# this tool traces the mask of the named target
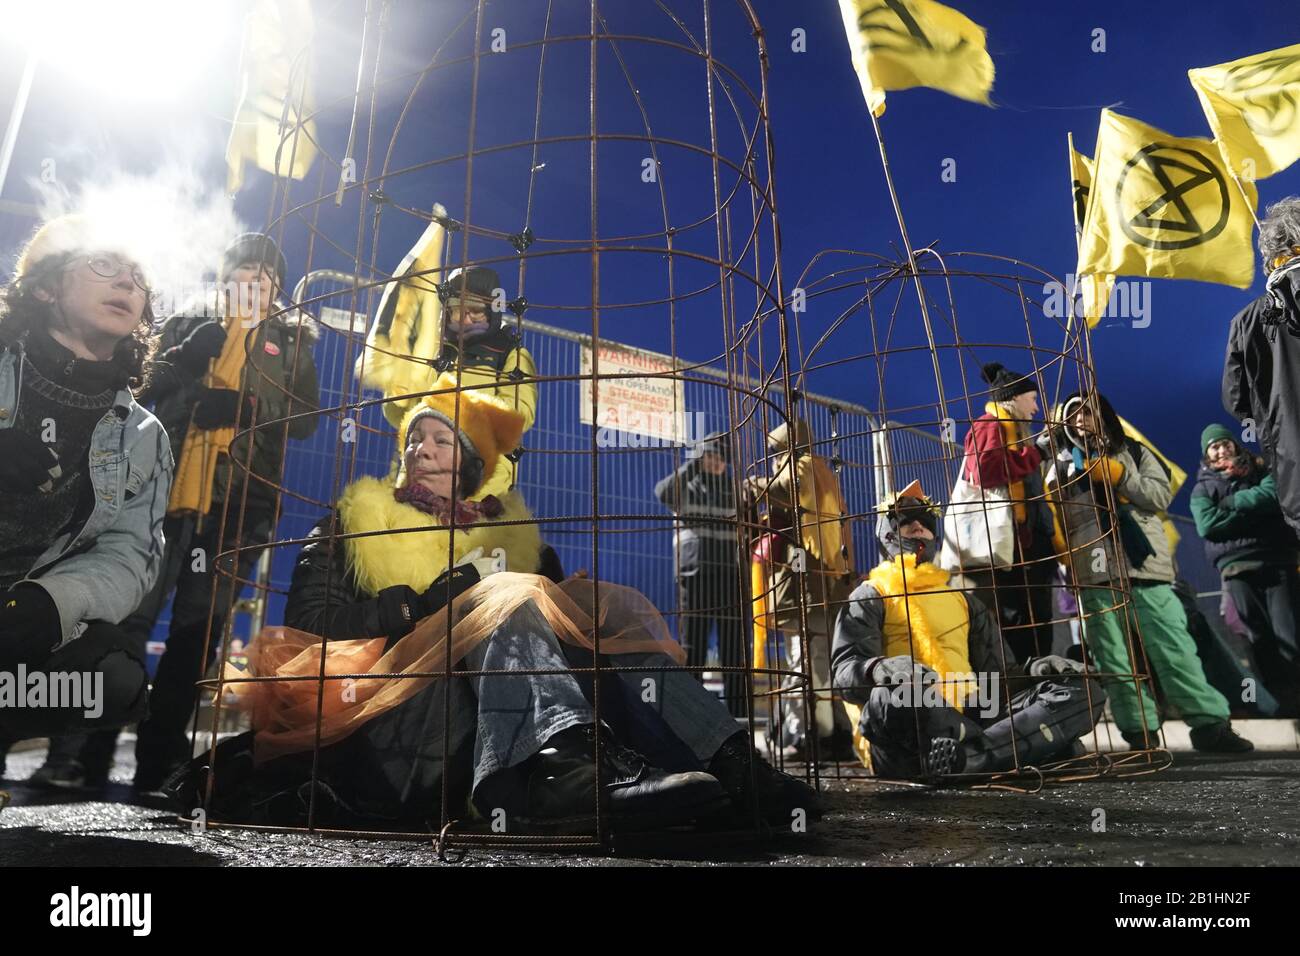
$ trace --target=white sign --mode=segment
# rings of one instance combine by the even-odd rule
[[[688,440],[683,381],[667,377],[606,377],[629,375],[661,375],[674,370],[670,360],[611,343],[601,342],[599,346],[598,381],[599,417],[593,415],[592,388],[581,388],[580,422],[601,428],[646,435],[665,442],[680,443]],[[592,346],[584,344],[581,351],[581,375],[590,375],[594,369]]]

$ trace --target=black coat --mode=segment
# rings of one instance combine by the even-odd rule
[[[370,597],[361,590],[347,564],[345,539],[331,537],[336,527],[341,534],[342,524],[336,513],[323,519],[312,529],[295,565],[285,610],[285,625],[332,640],[341,640],[384,636],[391,644],[411,630],[421,613],[412,613],[411,608],[420,602],[423,615],[433,613],[481,580],[473,565],[456,566],[436,579],[423,599],[407,585],[393,585]],[[565,576],[558,557],[550,546],[543,546],[537,572],[558,583]]]
[[[285,437],[303,440],[314,434],[319,422],[318,412],[320,399],[317,372],[312,355],[314,336],[311,325],[288,321],[281,314],[261,322],[251,335],[242,391],[256,401],[256,423],[263,423],[302,414],[282,426],[257,429],[252,435],[253,445],[251,461],[248,457],[249,434],[235,436],[229,452],[241,464],[248,460],[251,473],[261,479],[249,483],[250,504],[275,507],[275,486],[281,483]],[[204,384],[179,366],[161,358],[154,363],[149,384],[139,397],[140,403],[150,406],[168,434],[174,458],[178,459]],[[196,310],[193,314],[180,313],[166,319],[159,334],[157,351],[160,356],[179,345],[201,324],[223,320]],[[226,500],[229,478],[220,467],[213,500]]]
[[[1222,399],[1226,411],[1239,421],[1252,420],[1266,462],[1276,478],[1279,503],[1286,519],[1293,529],[1300,533],[1300,417],[1296,411],[1300,406],[1300,339],[1288,332],[1285,324],[1269,326],[1264,320],[1268,303],[1267,297],[1260,297],[1238,313],[1230,324],[1222,385]]]
[[[305,826],[314,767],[317,785],[315,825],[381,829],[440,828],[443,793],[448,794],[449,819],[465,818],[473,775],[472,758],[477,725],[477,702],[471,680],[455,674],[447,680],[437,680],[400,705],[372,719],[344,739],[322,748],[317,761],[310,751],[275,758],[253,768],[251,732],[223,742],[217,750],[218,771],[212,806],[220,819],[266,825]],[[396,584],[371,597],[362,592],[347,567],[344,540],[330,537],[338,515],[330,515],[316,525],[294,568],[284,624],[334,640],[386,637],[390,644],[413,628],[409,606],[418,597],[411,588]],[[431,613],[480,580],[474,566],[460,566],[439,577],[428,593],[431,598],[422,610]],[[202,804],[205,754],[176,789],[185,808]],[[540,572],[558,582],[564,575],[553,549],[543,547]]]

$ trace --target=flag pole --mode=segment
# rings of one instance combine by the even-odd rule
[[[885,178],[903,244],[908,256],[909,265],[932,361],[940,410],[940,419],[947,418],[947,403],[944,393],[933,329],[922,285],[920,281],[917,258],[911,244],[900,203],[893,179],[877,114],[868,105],[868,110],[879,148]]]

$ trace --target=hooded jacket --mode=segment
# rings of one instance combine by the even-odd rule
[[[1175,580],[1171,545],[1161,516],[1173,499],[1170,477],[1154,452],[1141,443],[1125,436],[1119,419],[1105,398],[1098,398],[1107,438],[1107,454],[1083,459],[1082,469],[1074,459],[1071,442],[1064,442],[1047,475],[1048,494],[1058,521],[1053,543],[1077,586],[1098,586],[1118,583],[1117,569],[1124,566],[1130,579],[1168,584]],[[1118,514],[1110,509],[1103,485],[1111,485],[1116,503],[1130,515],[1152,552],[1138,566],[1134,566],[1121,543]]]
[[[1300,404],[1300,339],[1288,332],[1286,324],[1272,325],[1265,321],[1269,302],[1267,296],[1261,296],[1238,313],[1230,323],[1222,384],[1222,399],[1225,410],[1239,422],[1252,419],[1266,464],[1275,476],[1280,507],[1287,523],[1300,534],[1300,417],[1295,413]],[[1295,322],[1300,322],[1300,316],[1289,316]]]

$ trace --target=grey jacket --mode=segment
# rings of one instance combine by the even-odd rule
[[[41,586],[49,593],[59,611],[64,643],[81,635],[88,619],[118,623],[134,611],[159,575],[163,550],[162,524],[171,487],[173,461],[166,435],[158,420],[123,389],[116,394],[113,409],[96,425],[91,438],[88,466],[95,500],[92,511],[79,531],[61,534],[39,558],[24,580]],[[10,428],[16,420],[20,395],[22,342],[0,350],[0,428]]]
[[[1140,568],[1131,567],[1120,541],[1117,528],[1103,538],[1102,511],[1114,529],[1116,517],[1107,510],[1107,498],[1100,492],[1094,495],[1089,478],[1077,472],[1068,451],[1062,450],[1048,472],[1048,490],[1070,550],[1066,564],[1078,586],[1119,584],[1118,569],[1123,565],[1129,578],[1170,583],[1174,580],[1173,559],[1162,516],[1172,500],[1169,477],[1153,452],[1133,442],[1109,457],[1123,466],[1123,475],[1114,490],[1117,503],[1121,497],[1129,502],[1133,516],[1155,553],[1147,557]],[[1131,447],[1141,447],[1140,463],[1135,460]]]

